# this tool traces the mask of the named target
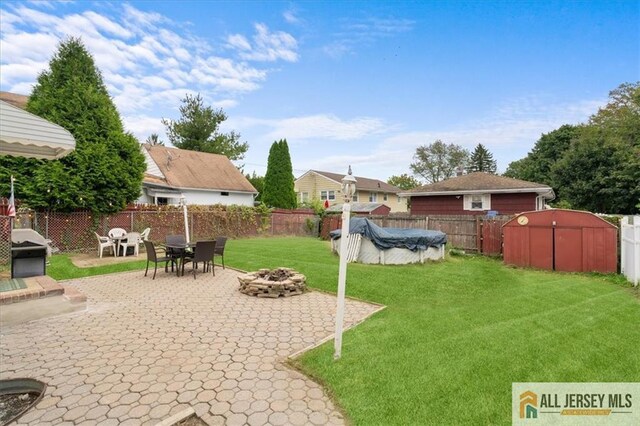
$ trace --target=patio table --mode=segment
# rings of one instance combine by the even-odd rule
[[[186,254],[190,251],[189,249],[194,249],[197,243],[188,243],[180,244],[172,243],[170,244],[165,244],[164,247],[173,251],[172,256],[179,256],[180,260],[180,265],[177,266],[177,276],[181,276],[181,268],[182,270],[182,275],[184,275],[184,262]]]
[[[125,234],[126,235],[122,235],[110,237],[109,238],[116,243],[116,246],[115,257],[117,257],[119,252],[121,241],[127,239],[127,235]]]

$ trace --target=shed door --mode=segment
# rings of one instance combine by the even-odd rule
[[[529,231],[530,243],[530,266],[535,268],[551,270],[553,267],[553,232],[551,227],[530,227]]]
[[[582,229],[578,228],[555,228],[555,270],[567,272],[579,272],[583,270],[582,263],[583,254],[582,243]]]

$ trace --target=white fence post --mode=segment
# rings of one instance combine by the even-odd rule
[[[636,287],[640,280],[640,216],[624,216],[621,221],[621,273]]]

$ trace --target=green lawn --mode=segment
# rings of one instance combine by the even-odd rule
[[[581,382],[640,381],[640,293],[628,286],[620,277],[539,272],[505,267],[498,261],[482,257],[451,257],[447,261],[425,265],[383,266],[348,265],[347,295],[385,304],[387,308],[346,334],[343,343],[343,358],[337,362],[332,360],[333,342],[328,343],[304,355],[295,365],[327,386],[350,420],[356,425],[425,424],[509,424],[511,420],[511,383],[534,381],[576,381]],[[309,286],[335,292],[337,283],[338,258],[330,254],[328,243],[306,238],[231,240],[227,247],[226,263],[245,270],[282,266],[293,267],[307,275]]]
[[[99,275],[136,270],[144,270],[146,263],[146,255],[142,252],[139,259],[145,259],[130,262],[99,266],[94,267],[80,268],[76,266],[71,262],[70,255],[66,254],[61,254],[53,256],[49,259],[50,263],[47,267],[47,275],[57,280],[64,280]],[[150,267],[153,268],[153,263]]]

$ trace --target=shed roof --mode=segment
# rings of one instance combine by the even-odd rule
[[[0,150],[2,154],[45,159],[55,159],[63,157],[75,149],[75,140],[71,133],[62,127],[1,100],[0,103]]]
[[[233,164],[226,156],[162,146],[153,146],[146,144],[142,146],[147,152],[164,177],[163,179],[149,174],[145,175],[144,182],[158,185],[164,180],[167,186],[176,188],[231,191],[257,193],[256,190],[246,178]]]
[[[400,192],[400,189],[383,181],[359,176],[354,176],[356,179],[356,188],[359,190],[378,191],[379,192],[396,193]],[[314,170],[310,170],[297,179],[299,179],[308,173],[312,172],[323,176],[341,185],[342,178],[346,175],[342,174],[322,171]]]
[[[455,177],[434,183],[425,185],[403,193],[401,195],[413,196],[459,194],[474,192],[504,193],[515,192],[536,192],[543,195],[549,194],[550,198],[554,198],[553,191],[551,187],[547,185],[497,175],[484,172],[475,172],[464,175]]]

